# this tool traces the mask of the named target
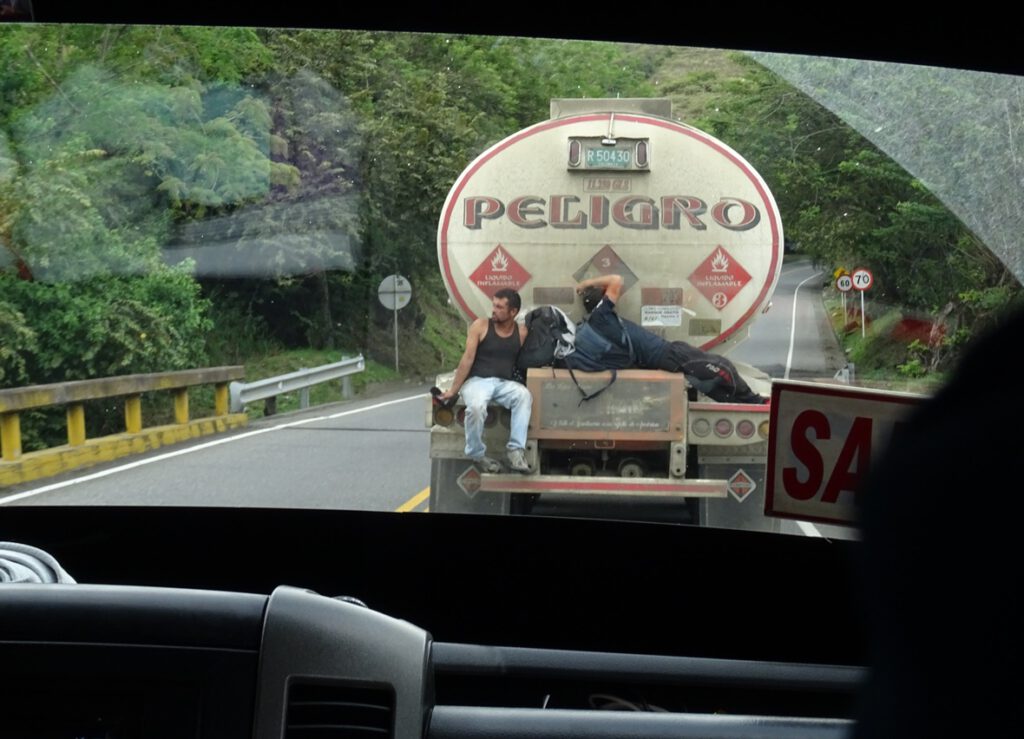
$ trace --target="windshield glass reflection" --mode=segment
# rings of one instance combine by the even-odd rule
[[[808,534],[807,525],[764,515],[769,410],[726,410],[770,394],[774,380],[798,380],[929,394],[948,378],[967,345],[1019,304],[1022,156],[1021,78],[889,63],[645,45],[480,36],[276,29],[14,25],[0,29],[0,414],[4,417],[0,504],[201,505],[344,508],[632,518]],[[466,460],[466,399],[447,401],[476,318],[491,318],[493,293],[505,286],[522,295],[517,326],[535,307],[560,306],[573,324],[587,315],[576,288],[612,273],[622,279],[615,312],[638,330],[708,352],[751,389],[749,395],[716,395],[715,374],[627,362],[613,390],[586,406],[555,372],[527,383],[535,408],[522,459],[505,456],[513,419],[496,407],[480,421],[494,471]],[[72,390],[67,383],[224,367],[224,372]],[[550,120],[548,149],[528,147],[525,129]],[[593,131],[564,123],[589,107],[605,116]],[[871,273],[870,290],[840,289],[860,269]],[[717,179],[728,166],[743,170],[739,185]],[[828,536],[854,536],[851,529],[821,526]],[[12,393],[36,385],[52,387],[43,394]],[[719,157],[702,160],[693,141]],[[650,133],[638,120],[660,119]],[[313,368],[330,368],[313,384]]]

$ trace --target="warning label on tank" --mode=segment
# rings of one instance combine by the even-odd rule
[[[723,310],[751,279],[750,275],[720,244],[691,274],[688,279],[707,300],[718,310]]]
[[[623,294],[640,279],[636,275],[610,245],[605,245],[592,257],[579,268],[573,275],[578,282],[597,276],[612,274],[619,274],[623,279]]]
[[[646,327],[677,327],[682,325],[682,321],[683,311],[681,306],[673,305],[643,305],[641,309],[641,324]]]
[[[470,276],[471,281],[479,287],[488,297],[492,297],[498,291],[506,288],[518,291],[530,280],[531,274],[514,259],[502,245],[498,244],[487,257]]]

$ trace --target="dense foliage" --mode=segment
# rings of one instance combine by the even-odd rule
[[[938,322],[937,339],[923,351],[930,369],[947,366],[972,335],[985,329],[1022,301],[1019,282],[999,259],[921,183],[841,120],[768,70],[748,59],[736,59],[743,71],[719,84],[696,125],[718,136],[742,152],[769,182],[782,213],[788,245],[815,258],[831,276],[834,270],[869,266],[875,278],[870,299],[880,307],[895,307],[906,316]],[[951,170],[970,167],[960,159],[976,156],[975,151],[945,151]],[[933,146],[925,135],[918,146]]]
[[[250,29],[20,26],[0,28],[0,387],[239,361],[289,347],[356,349],[390,362],[390,317],[375,300],[381,278],[396,271],[411,278],[417,299],[399,315],[408,368],[427,373],[454,364],[462,331],[459,319],[446,304],[434,257],[437,216],[452,181],[470,160],[501,137],[547,116],[550,97],[668,95],[680,115],[733,145],[763,173],[779,201],[789,241],[830,267],[866,262],[876,270],[880,297],[920,311],[943,312],[964,336],[1015,299],[1019,288],[997,259],[918,182],[818,105],[751,61],[706,51],[698,60],[685,50],[534,39]]]

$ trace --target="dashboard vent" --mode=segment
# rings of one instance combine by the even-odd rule
[[[393,736],[394,692],[388,688],[291,682],[289,689],[286,722],[286,739],[309,739],[313,737],[320,739],[386,739]]]

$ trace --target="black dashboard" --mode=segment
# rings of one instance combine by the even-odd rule
[[[54,555],[78,584],[0,584],[0,685],[6,702],[0,735],[61,738],[378,736],[382,737],[843,736],[851,729],[865,665],[860,613],[850,580],[856,543],[674,526],[574,520],[235,509],[229,508],[7,508],[0,523],[0,539],[35,545]]]

